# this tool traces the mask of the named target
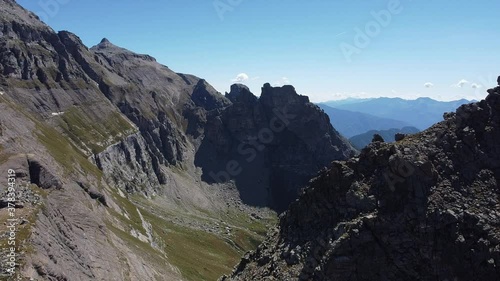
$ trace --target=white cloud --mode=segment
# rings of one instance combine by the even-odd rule
[[[249,80],[249,76],[245,73],[241,73],[237,75],[236,78],[232,79],[232,82],[241,83],[246,81]]]
[[[477,83],[472,83],[471,86],[473,89],[477,89],[482,88],[482,85]]]
[[[452,85],[452,87],[461,88],[463,88],[466,84],[470,84],[470,82],[464,79],[460,80],[457,84]]]
[[[427,88],[431,88],[435,85],[433,83],[429,82],[428,82],[423,85]]]

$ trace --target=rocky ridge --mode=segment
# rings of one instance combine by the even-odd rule
[[[309,187],[280,219],[279,225],[255,251],[246,255],[230,276],[224,277],[220,280],[415,280],[498,280],[500,276],[500,191],[498,183],[500,176],[500,146],[496,140],[500,137],[500,87],[488,90],[489,95],[482,101],[461,106],[454,112],[444,114],[445,120],[420,133],[409,136],[393,144],[374,142],[361,151],[360,156],[346,161],[336,161],[311,182]]]
[[[230,179],[235,180],[244,203],[260,206],[271,206],[279,211],[283,211],[296,199],[298,192],[321,168],[327,166],[333,159],[347,159],[355,154],[355,149],[331,126],[328,116],[324,113],[305,96],[298,95],[292,86],[276,87],[264,84],[260,98],[253,95],[245,85],[232,85],[230,93],[225,94],[232,104],[222,110],[219,116],[210,118],[207,122],[205,132],[206,136],[196,155],[195,164],[203,169],[202,179],[208,182],[222,182]],[[234,163],[235,168],[229,167],[227,163]]]

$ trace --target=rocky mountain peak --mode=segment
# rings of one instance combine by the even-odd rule
[[[117,48],[122,50],[123,51],[128,51],[128,50],[121,48],[117,46],[110,42],[107,38],[103,38],[97,45],[92,48],[94,48],[100,50],[108,48],[118,49]]]
[[[211,110],[218,109],[222,108],[226,106],[230,103],[226,98],[218,93],[206,80],[200,79],[197,84],[191,96],[191,100],[195,103],[195,105],[203,108],[206,110]]]
[[[226,93],[226,97],[234,103],[236,102],[253,103],[257,101],[257,97],[252,93],[250,91],[248,87],[242,84],[233,84],[229,93]]]
[[[103,38],[100,43],[101,44],[103,44],[110,43],[110,42],[107,38]]]
[[[118,48],[118,47],[110,42],[107,38],[103,38],[98,45],[95,46],[99,49],[114,48]]]
[[[268,83],[263,86],[260,98],[254,96],[246,86],[239,84],[234,84],[226,97],[233,103],[223,109],[220,117],[206,122],[206,137],[199,150],[196,163],[202,168],[205,180],[218,182],[235,181],[243,201],[248,204],[259,206],[269,206],[278,211],[282,211],[297,198],[298,192],[321,168],[327,166],[332,160],[346,159],[355,153],[355,149],[333,129],[326,114],[313,104],[308,102],[308,98],[298,95],[292,86],[272,87]],[[227,171],[227,159],[234,159],[241,168],[241,172]]]
[[[296,91],[294,87],[290,85],[286,85],[279,87],[273,87],[267,82],[262,88],[262,93],[260,97],[260,101],[265,104],[271,106],[282,106],[294,104],[305,104],[309,103],[309,98],[306,96],[299,95]]]
[[[138,54],[127,49],[118,46],[109,41],[107,38],[103,38],[100,43],[89,49],[93,51],[105,54],[110,57],[113,57],[121,62],[132,59],[138,59],[147,61],[156,62],[155,58],[149,55],[143,54]]]

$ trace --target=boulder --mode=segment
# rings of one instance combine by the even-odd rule
[[[403,140],[406,136],[406,134],[400,133],[396,133],[395,136],[395,140],[396,142],[399,141]]]
[[[378,134],[374,134],[373,137],[372,142],[385,142],[385,141],[382,136]]]

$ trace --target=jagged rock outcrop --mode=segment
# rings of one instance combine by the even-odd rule
[[[231,276],[221,280],[316,280],[320,281],[337,280],[499,280],[500,272],[500,145],[497,141],[500,137],[500,87],[489,91],[489,95],[481,102],[463,105],[454,113],[445,114],[445,121],[439,123],[424,132],[409,136],[394,144],[376,142],[361,151],[360,157],[345,161],[336,161],[316,178],[299,198],[281,218],[279,226],[257,250],[245,256]]]
[[[292,86],[272,87],[268,84],[263,85],[261,96],[258,98],[252,94],[246,86],[235,84],[225,96],[233,103],[218,112],[218,116],[209,116],[205,131],[206,136],[196,155],[195,164],[203,168],[203,179],[208,182],[222,182],[234,180],[245,203],[261,206],[270,206],[280,211],[285,210],[289,204],[296,199],[298,192],[321,168],[326,166],[333,160],[346,159],[355,154],[355,149],[331,126],[328,116],[324,113],[305,96],[298,95]]]

